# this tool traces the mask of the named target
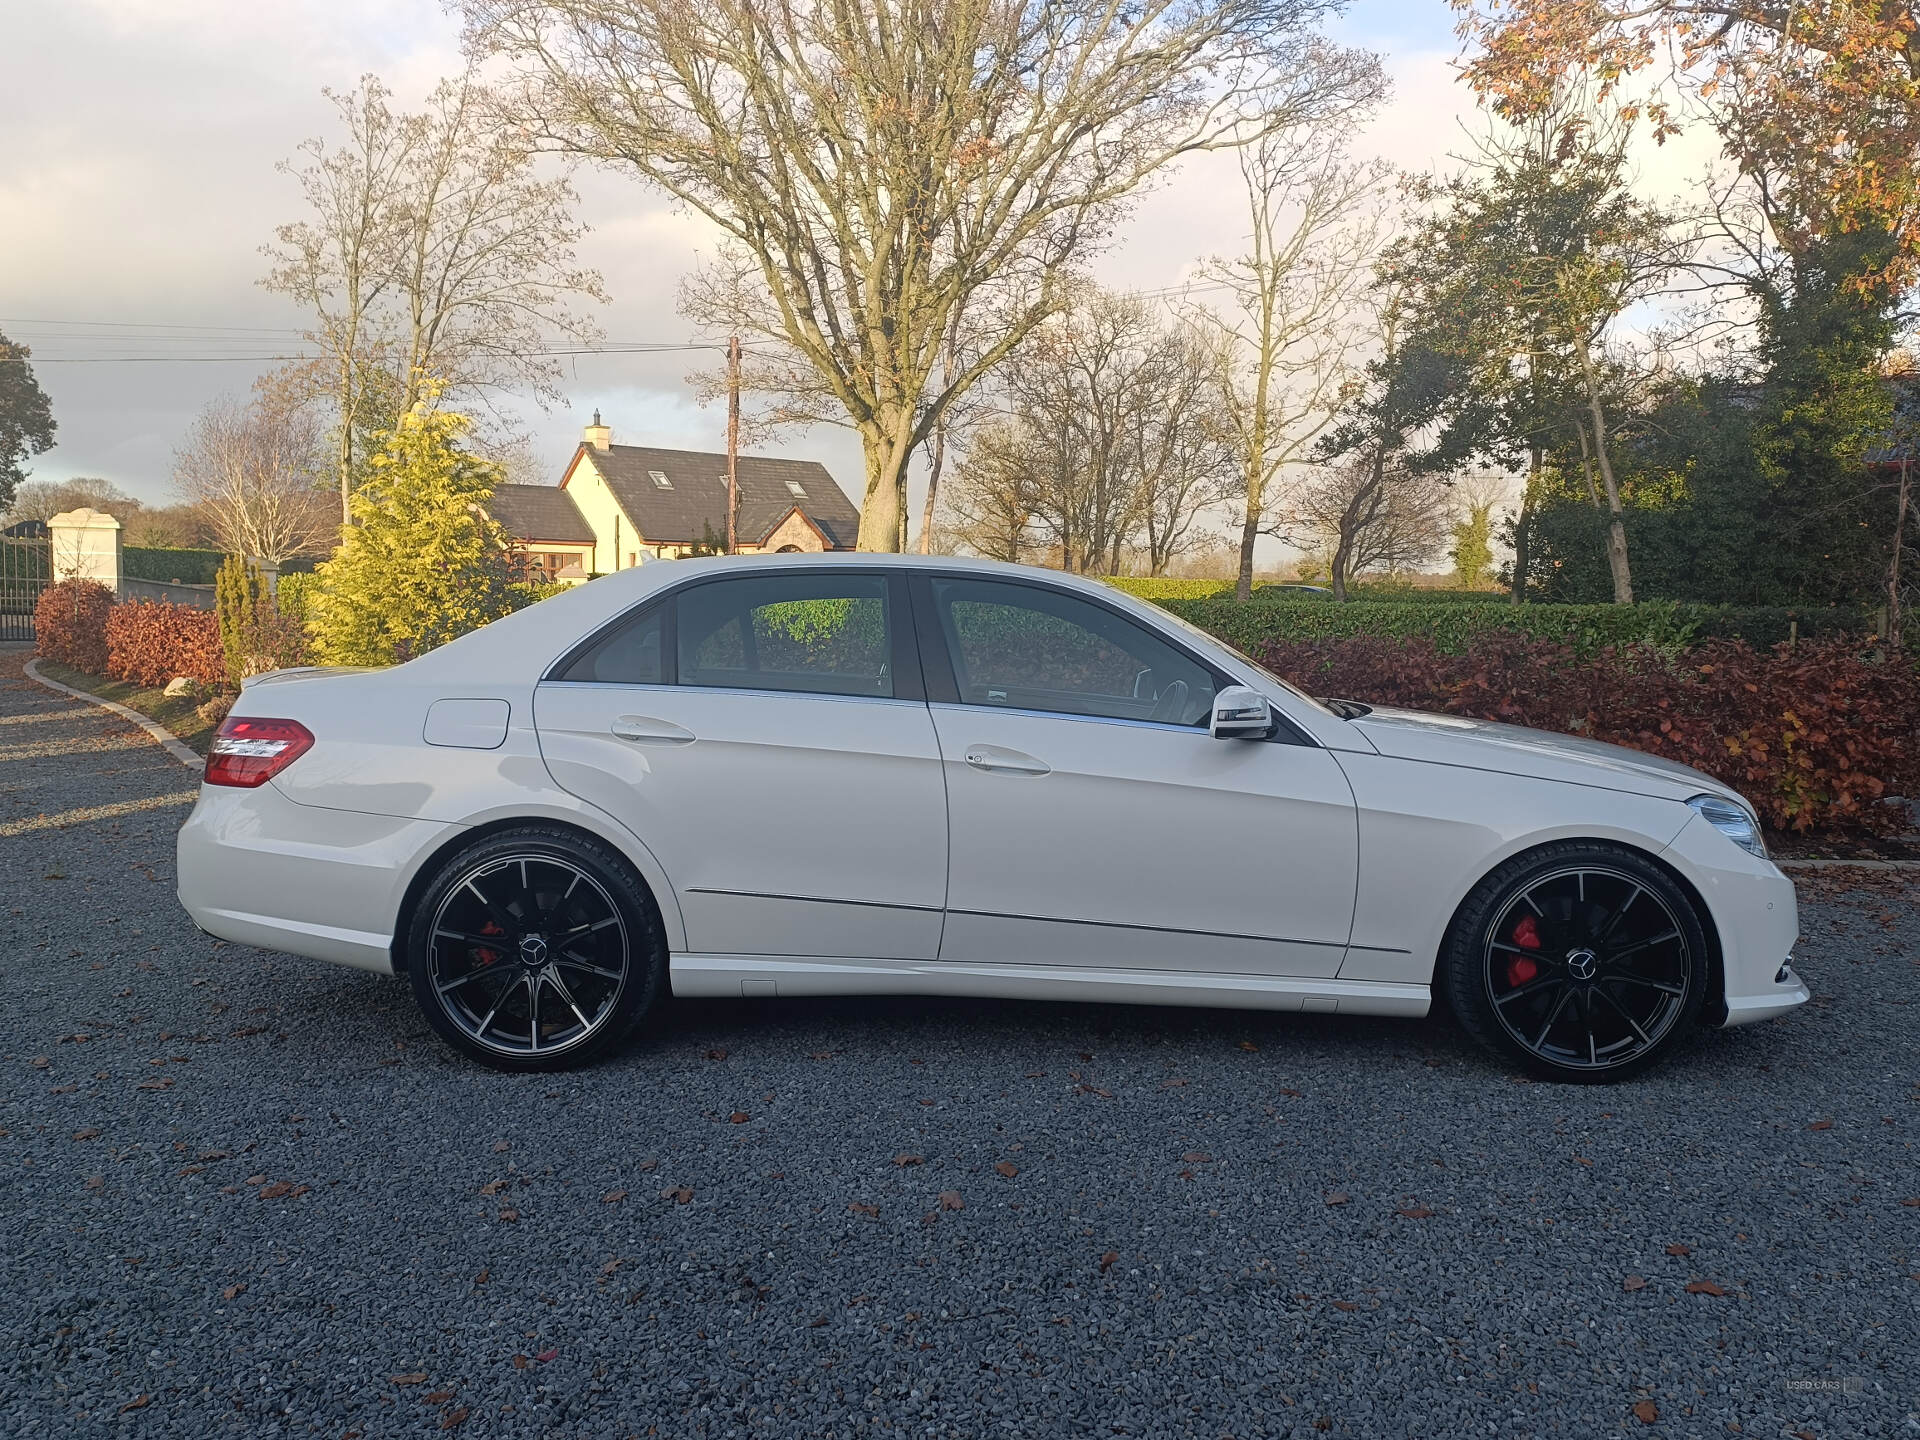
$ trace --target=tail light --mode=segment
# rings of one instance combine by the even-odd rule
[[[219,729],[209,751],[204,777],[205,783],[254,789],[279,773],[314,745],[313,734],[294,720],[229,716]]]

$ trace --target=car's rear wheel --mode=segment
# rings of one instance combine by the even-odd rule
[[[1442,976],[1452,1008],[1466,1030],[1487,1047],[1542,1077],[1578,1082],[1605,1082],[1637,1074],[1657,1062],[1695,1022],[1706,998],[1709,948],[1694,902],[1666,871],[1635,851],[1604,843],[1551,845],[1509,861],[1485,878],[1464,904],[1449,935]]]
[[[655,902],[622,856],[597,841],[560,829],[532,826],[494,834],[449,858],[432,878],[415,909],[408,942],[408,972],[417,1003],[434,1030],[461,1052],[491,1067],[516,1071],[552,1070],[579,1064],[617,1044],[652,1007],[662,988],[668,960]]]

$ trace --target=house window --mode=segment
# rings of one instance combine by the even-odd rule
[[[798,499],[807,499],[807,492],[801,483],[793,480],[789,480],[784,483],[792,496]]]
[[[663,490],[672,490],[674,486],[669,478],[662,470],[650,470],[649,475],[656,488]]]

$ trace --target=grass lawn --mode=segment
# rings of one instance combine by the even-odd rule
[[[198,707],[206,697],[165,697],[161,688],[146,688],[81,671],[43,658],[38,667],[49,678],[125,706],[157,722],[198,753],[205,755],[218,724],[210,724],[199,715]]]

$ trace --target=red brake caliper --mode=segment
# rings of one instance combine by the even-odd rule
[[[474,952],[477,963],[482,966],[489,966],[501,959],[500,952],[490,948],[477,948]],[[487,936],[502,935],[506,933],[490,918],[481,928],[480,933]]]
[[[1512,943],[1525,949],[1538,950],[1542,944],[1535,917],[1529,914],[1523,916],[1511,932]],[[1511,958],[1507,967],[1507,976],[1510,986],[1518,986],[1526,983],[1537,976],[1539,969],[1537,962],[1529,956],[1519,955]]]

